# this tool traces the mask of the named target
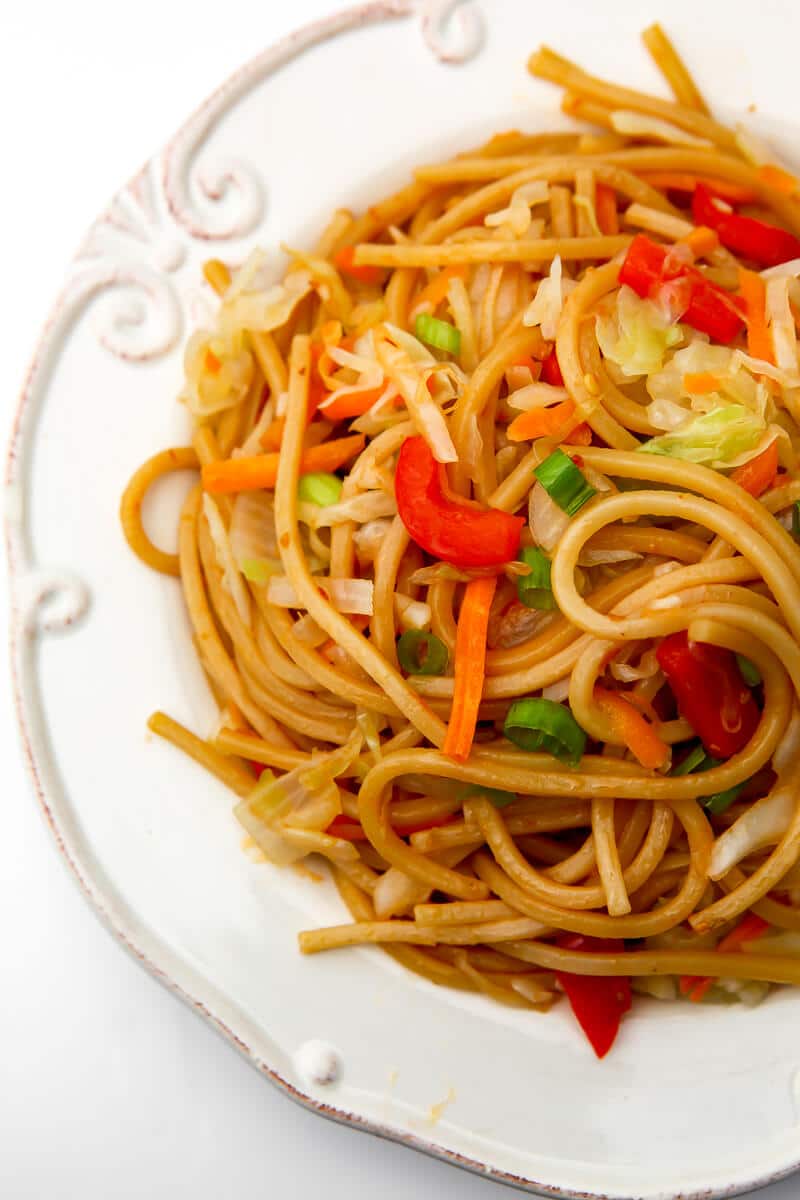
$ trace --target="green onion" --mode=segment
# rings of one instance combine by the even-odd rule
[[[744,656],[737,653],[735,657],[741,674],[746,684],[750,687],[755,687],[761,684],[762,680],[759,670],[751,661]]]
[[[517,578],[517,592],[519,601],[528,608],[543,610],[553,610],[558,607],[552,592],[550,579],[551,569],[550,561],[539,547],[524,547],[521,552],[520,559],[531,568],[530,574]]]
[[[449,322],[434,317],[426,313],[419,313],[415,321],[415,335],[421,341],[437,349],[444,350],[456,356],[460,352],[461,336],[460,331]]]
[[[340,499],[343,485],[342,480],[334,474],[323,472],[311,472],[300,476],[297,491],[298,500],[313,503],[323,507],[337,503]]]
[[[722,792],[706,797],[701,798],[701,802],[704,808],[714,815],[722,815],[736,800],[748,781],[741,782]]]
[[[703,765],[708,757],[702,744],[698,742],[681,762],[674,767],[670,773],[673,776],[680,776],[688,774],[700,769],[708,769]]]
[[[534,474],[554,502],[570,516],[574,516],[596,493],[583,474],[568,455],[562,449],[557,449],[535,469]]]
[[[800,501],[796,501],[792,508],[792,516],[791,531],[794,537],[800,539]]]
[[[506,717],[503,730],[505,737],[524,750],[531,751],[544,750],[562,761],[574,766],[579,763],[585,749],[586,735],[566,706],[543,698],[526,698],[512,704]]]
[[[418,675],[441,675],[446,668],[449,656],[446,645],[433,634],[420,630],[408,630],[402,634],[397,643],[397,655],[402,669],[409,674]]]

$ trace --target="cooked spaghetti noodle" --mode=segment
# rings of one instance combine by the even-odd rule
[[[293,250],[282,282],[268,286],[266,257],[257,251],[236,272],[212,260],[205,278],[221,299],[216,326],[189,339],[183,397],[194,422],[193,445],[159,453],[136,472],[122,500],[122,525],[131,547],[151,568],[180,577],[198,654],[221,712],[216,735],[204,741],[159,712],[150,727],[196,759],[236,793],[236,815],[267,860],[290,865],[313,853],[325,857],[353,922],[300,934],[304,953],[373,942],[434,983],[475,991],[507,1004],[545,1010],[564,991],[598,1054],[609,1050],[633,989],[664,999],[758,1002],[773,984],[800,984],[800,466],[800,201],[800,184],[746,133],[717,123],[664,31],[653,26],[644,40],[675,95],[675,103],[601,81],[544,47],[530,58],[530,72],[564,87],[564,109],[600,131],[533,135],[507,133],[447,162],[420,167],[412,184],[358,216],[337,211],[311,254]],[[201,477],[182,509],[177,557],[152,545],[140,512],[148,486],[167,472],[200,467]]]

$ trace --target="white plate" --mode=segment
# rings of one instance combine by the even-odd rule
[[[116,516],[120,491],[133,469],[157,448],[186,441],[185,421],[173,400],[181,375],[180,341],[207,304],[198,269],[210,252],[239,261],[253,244],[305,243],[337,204],[361,206],[404,181],[412,164],[471,144],[496,129],[561,125],[556,92],[526,76],[525,55],[542,38],[608,77],[660,87],[638,40],[638,6],[491,0],[464,5],[396,1],[345,12],[267,51],[230,79],[117,197],[89,233],[43,335],[22,399],[9,462],[8,529],[13,586],[14,677],[23,736],[37,793],[57,840],[87,895],[119,939],[290,1095],[320,1112],[504,1180],[561,1194],[652,1198],[694,1194],[720,1196],[762,1184],[795,1168],[800,1158],[799,999],[785,990],[756,1011],[637,1004],[611,1057],[599,1064],[564,1010],[544,1016],[503,1010],[482,999],[441,990],[406,973],[378,951],[359,949],[305,959],[295,949],[298,929],[343,919],[332,887],[247,861],[226,790],[144,730],[147,713],[159,706],[203,733],[213,710],[193,654],[177,583],[146,571],[124,546]],[[677,1],[663,16],[715,104],[739,112],[757,98],[760,122],[774,131],[795,90],[790,4],[762,6],[756,22],[744,4]],[[179,487],[164,486],[148,516],[164,541],[173,536]]]

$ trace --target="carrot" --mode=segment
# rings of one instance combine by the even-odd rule
[[[730,476],[731,480],[736,483],[752,496],[757,497],[761,495],[773,485],[778,469],[778,447],[776,439],[757,456],[733,470]]]
[[[338,814],[331,822],[325,831],[330,836],[353,842],[367,840],[367,836],[360,822],[350,818],[344,814]]]
[[[702,1001],[707,993],[713,985],[715,981],[713,977],[689,977],[685,976],[681,978],[681,986],[682,994],[687,995],[690,1001],[694,1003],[698,1003]]]
[[[338,397],[331,402],[325,400],[319,408],[320,415],[326,419],[335,422],[350,418],[361,416],[378,400],[385,390],[385,383],[376,387],[361,389]]]
[[[462,264],[444,268],[418,293],[411,306],[411,312],[415,314],[422,310],[423,305],[434,311],[439,304],[446,299],[450,281],[454,278],[462,278],[466,276],[467,266]]]
[[[747,942],[757,939],[769,928],[769,923],[755,913],[749,913],[726,937],[721,940],[717,947],[718,952],[730,952],[738,949]]]
[[[483,690],[489,614],[497,583],[497,576],[475,578],[467,584],[458,619],[455,655],[455,679],[451,714],[443,749],[444,755],[464,762],[469,756],[476,727],[478,712]]]
[[[277,418],[265,429],[260,438],[260,442],[263,447],[268,450],[279,450],[281,445],[285,424],[285,418]]]
[[[357,265],[354,261],[355,247],[351,245],[343,248],[334,255],[333,261],[337,269],[362,283],[371,284],[377,283],[382,279],[383,273],[382,269],[372,266]]]
[[[596,186],[595,199],[595,211],[598,225],[602,234],[607,235],[615,235],[619,233],[619,225],[616,193],[614,188],[599,182]]]
[[[669,756],[669,746],[664,742],[636,708],[621,695],[598,686],[594,690],[594,699],[602,714],[609,722],[614,733],[633,753],[642,766],[652,769],[664,766]]]
[[[536,408],[519,414],[508,427],[507,434],[510,441],[517,442],[540,437],[550,437],[558,439],[561,430],[565,429],[575,414],[575,404],[570,398],[558,404],[544,408]],[[565,434],[562,440],[570,444],[590,445],[591,441],[591,430],[584,422]]]
[[[748,352],[751,356],[770,363],[774,362],[772,339],[768,328],[766,314],[766,285],[759,274],[741,267],[739,273],[740,294],[744,302],[747,327],[747,342]]]
[[[718,376],[710,372],[700,372],[688,373],[683,376],[683,385],[686,391],[695,395],[704,395],[718,390],[721,382]]]
[[[206,463],[202,469],[202,481],[204,489],[211,493],[225,493],[274,488],[276,484],[279,459],[279,452]],[[362,450],[365,444],[364,435],[355,435],[326,442],[308,449],[303,453],[300,469],[301,474],[320,471],[334,472]]]
[[[800,189],[800,180],[784,169],[774,164],[765,164],[758,169],[757,173],[762,182],[775,190],[791,196],[797,194]]]
[[[685,238],[681,239],[691,250],[695,258],[706,257],[719,247],[719,237],[715,231],[706,226],[701,225],[695,227]]]
[[[641,178],[652,186],[660,189],[684,192],[693,192],[698,183],[706,186],[717,196],[732,204],[747,204],[757,199],[756,193],[751,189],[724,179],[693,174],[688,172],[657,171],[642,173]]]

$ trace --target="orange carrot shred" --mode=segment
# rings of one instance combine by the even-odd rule
[[[469,756],[473,741],[484,682],[488,624],[491,606],[497,584],[497,576],[475,578],[467,584],[458,619],[455,654],[455,679],[451,714],[443,749],[444,754],[459,761],[465,761]]]
[[[773,485],[778,471],[778,445],[776,439],[757,456],[733,470],[729,478],[754,497],[760,496]]]
[[[729,952],[737,949],[747,942],[757,939],[769,928],[769,923],[755,913],[750,913],[717,945],[717,950],[723,952]]]
[[[261,455],[206,463],[202,469],[202,481],[204,489],[210,493],[226,493],[274,488],[277,480],[279,453],[275,452]],[[364,448],[365,440],[364,435],[355,435],[322,443],[309,448],[302,455],[300,473],[323,471],[332,472],[337,470]]]
[[[664,766],[669,756],[669,747],[658,735],[653,727],[631,703],[619,694],[598,686],[594,690],[594,700],[602,713],[610,723],[615,736],[630,749],[639,762],[646,768],[653,769]]]
[[[322,403],[319,408],[320,415],[326,419],[335,422],[363,415],[378,400],[385,390],[385,383],[375,387],[362,389],[337,397],[331,402],[327,400]]]
[[[575,413],[575,406],[571,398],[552,406],[536,408],[520,413],[509,425],[507,435],[510,441],[517,442],[540,437],[554,437],[568,423]]]
[[[351,245],[343,248],[334,255],[334,264],[339,270],[360,282],[371,284],[379,282],[383,275],[382,269],[374,266],[356,264],[354,260],[355,247]]]
[[[682,240],[687,244],[696,258],[706,257],[719,247],[719,237],[715,231],[706,226],[701,225],[696,227]]]
[[[688,373],[683,376],[683,385],[687,392],[696,395],[708,394],[718,390],[721,382],[718,376],[712,373],[713,372],[702,372]]]
[[[264,431],[260,438],[260,442],[263,447],[268,450],[279,450],[281,445],[285,424],[285,418],[276,418]]]
[[[212,350],[208,349],[205,355],[205,368],[212,374],[217,374],[221,369],[222,364],[220,359],[214,353]]]
[[[747,327],[747,341],[748,353],[754,357],[770,363],[774,362],[772,339],[768,328],[766,314],[766,286],[761,276],[757,273],[740,267],[739,274],[740,294],[744,302]]]
[[[412,314],[420,311],[423,305],[433,310],[446,299],[450,281],[455,278],[465,278],[467,269],[465,265],[455,265],[440,270],[435,276],[416,296],[411,306]]]

